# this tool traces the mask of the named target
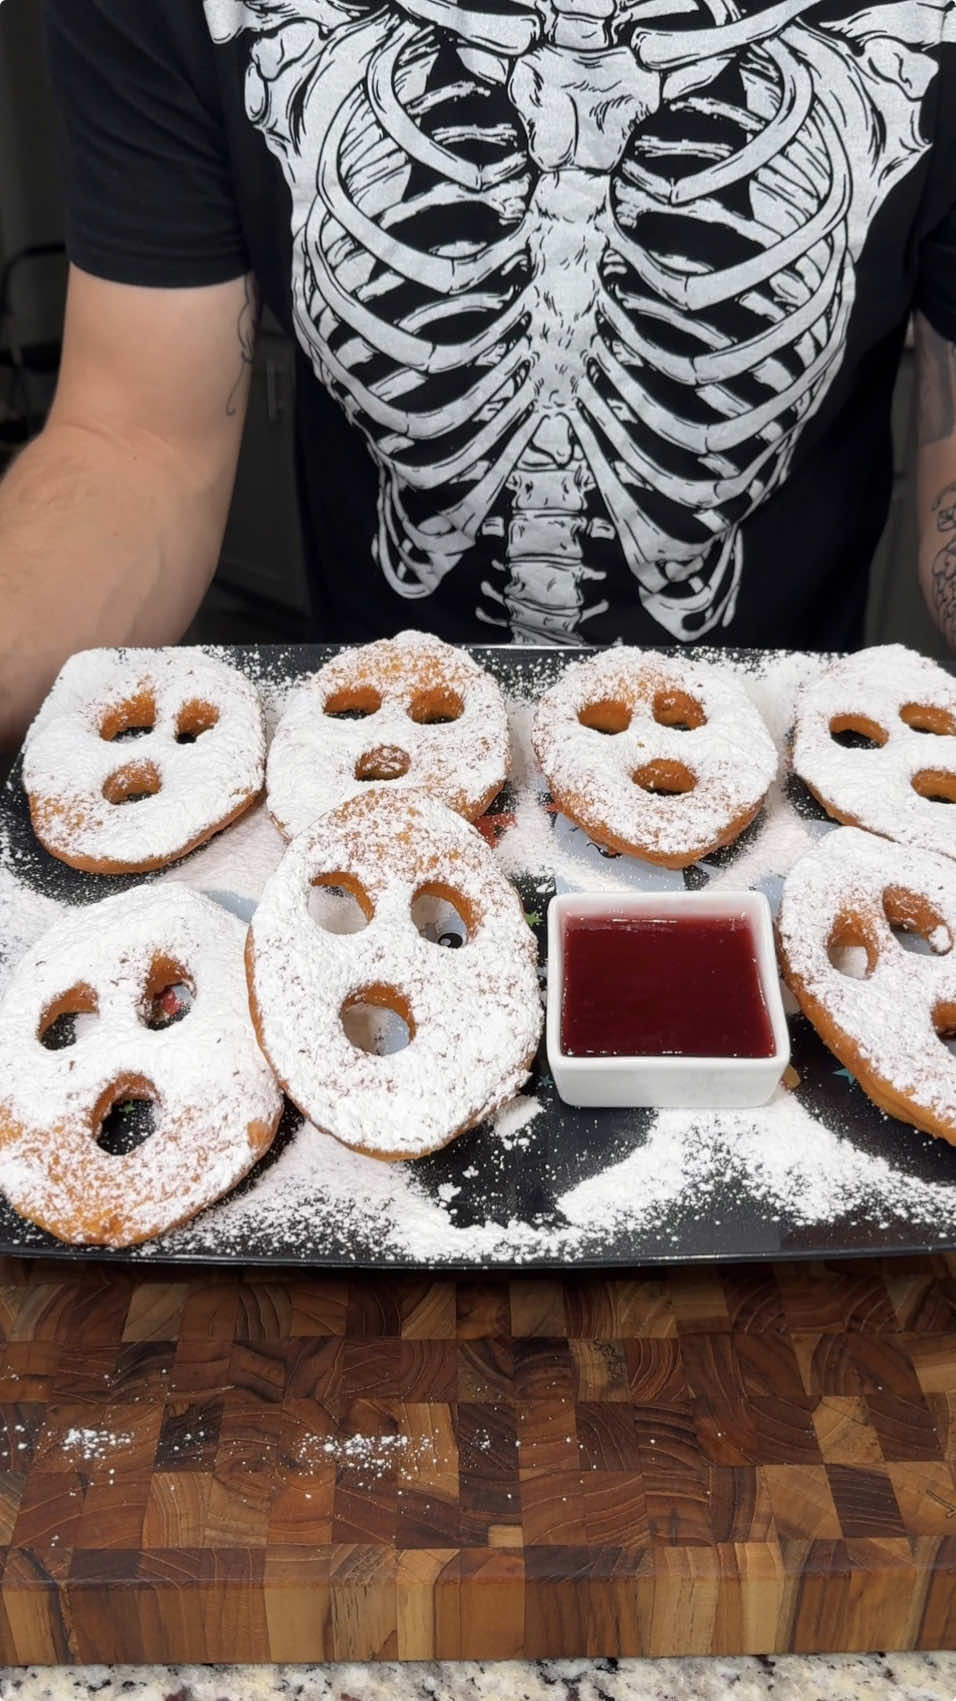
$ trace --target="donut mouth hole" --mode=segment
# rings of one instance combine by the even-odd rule
[[[578,712],[578,721],[582,725],[603,734],[614,735],[627,731],[631,723],[631,711],[624,702],[614,699],[607,699],[583,706]]]
[[[689,731],[698,729],[706,724],[707,718],[701,703],[688,693],[676,688],[663,688],[655,694],[652,707],[653,717],[658,724],[679,731]]]
[[[45,1049],[55,1051],[70,1048],[99,1020],[98,998],[90,986],[80,983],[68,990],[45,1009],[38,1025],[37,1038]]]
[[[655,759],[637,769],[632,775],[633,783],[649,794],[663,796],[682,795],[692,792],[697,784],[697,777],[683,763],[662,759]]]
[[[127,1077],[111,1086],[102,1097],[94,1114],[95,1143],[101,1150],[114,1157],[125,1157],[142,1145],[156,1132],[158,1095],[152,1084],[141,1077]]]
[[[408,1000],[397,988],[378,983],[360,989],[342,1004],[340,1015],[346,1037],[355,1049],[373,1056],[390,1056],[406,1048],[415,1037],[415,1025]]]
[[[951,1055],[956,1056],[956,1003],[941,1001],[934,1008],[932,1014],[932,1023],[938,1038]]]
[[[140,1007],[140,1019],[150,1031],[161,1031],[178,1023],[188,1015],[194,1003],[196,994],[194,980],[179,963],[166,956],[158,956],[152,963]]]
[[[956,735],[956,717],[948,710],[934,706],[915,703],[906,703],[900,710],[900,719],[913,730],[920,733],[941,736],[949,736]]]
[[[879,957],[879,952],[875,932],[861,917],[844,912],[835,920],[827,940],[827,954],[832,967],[847,978],[861,980],[869,978],[875,970]]]
[[[99,735],[104,741],[111,742],[131,741],[149,734],[154,730],[156,719],[155,700],[150,692],[144,691],[106,712],[100,721]]]
[[[913,776],[911,783],[913,788],[921,797],[931,802],[949,804],[956,802],[956,773],[945,770],[923,770]]]
[[[888,741],[888,732],[878,723],[864,715],[847,714],[835,716],[830,720],[829,730],[832,740],[843,748],[865,750],[883,747]]]
[[[336,872],[317,876],[312,882],[307,906],[310,917],[323,930],[333,934],[344,935],[357,933],[366,929],[374,914],[374,906],[365,889],[357,879],[347,873]]]
[[[895,887],[884,890],[883,909],[888,924],[899,946],[908,952],[941,956],[951,951],[953,942],[949,927],[934,906],[922,895],[903,888]]]
[[[109,776],[104,783],[102,793],[107,802],[116,806],[140,802],[157,794],[161,788],[161,780],[158,770],[151,762],[132,763]]]
[[[387,782],[402,778],[409,770],[411,763],[410,757],[407,752],[396,746],[380,746],[362,754],[356,762],[355,771],[356,780],[362,782]]]
[[[440,725],[451,724],[460,719],[464,712],[464,701],[458,693],[450,689],[440,687],[420,691],[413,699],[408,711],[409,717],[414,723],[421,725]]]
[[[177,716],[175,736],[176,743],[182,745],[193,744],[204,734],[210,731],[218,724],[220,716],[219,710],[212,704],[197,700],[193,700],[184,705]]]
[[[475,933],[478,920],[475,907],[470,900],[443,883],[438,882],[425,884],[416,892],[411,904],[411,918],[419,934],[428,942],[449,949],[457,949],[467,944]]]
[[[323,705],[323,712],[327,717],[343,720],[361,720],[375,714],[381,709],[382,701],[379,692],[371,687],[351,687],[334,692],[327,697]]]

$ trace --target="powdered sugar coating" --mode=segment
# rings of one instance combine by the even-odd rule
[[[51,853],[76,867],[95,872],[137,872],[161,867],[203,842],[243,812],[262,791],[266,745],[262,709],[254,685],[230,665],[197,649],[101,649],[77,653],[66,662],[26,736],[23,775],[36,834]],[[151,732],[131,743],[102,736],[102,728],[122,713],[125,705],[148,700],[156,714]],[[109,802],[103,791],[114,775],[146,766],[154,770],[160,789],[132,804]],[[191,743],[177,743],[181,715],[191,705],[204,705],[216,720]]]
[[[291,838],[324,813],[368,789],[369,782],[356,778],[356,765],[375,751],[397,751],[408,757],[408,770],[383,783],[392,788],[424,788],[468,819],[477,819],[501,788],[509,769],[510,747],[507,716],[500,687],[467,654],[430,635],[410,631],[342,653],[323,666],[293,694],[280,721],[268,756],[267,781],[269,809],[281,831]],[[451,692],[461,701],[462,713],[447,724],[420,724],[409,713],[418,699],[429,692]],[[361,720],[338,719],[324,710],[337,696],[371,692],[381,705]]]
[[[187,1220],[236,1185],[271,1143],[281,1112],[282,1098],[259,1048],[249,1014],[243,963],[244,927],[235,917],[189,887],[171,884],[139,887],[61,916],[17,964],[0,1008],[0,1184],[16,1210],[72,1243],[134,1245]],[[110,1155],[96,1144],[97,1110],[130,1093],[139,1097],[144,1082],[155,1096],[157,1126],[144,1144],[125,1156]],[[182,1022],[155,1032],[142,1016],[152,967],[158,958],[176,963],[195,988],[194,1003]],[[37,1038],[47,1014],[67,992],[80,985],[94,993],[98,1015],[66,1049],[47,1050]]]
[[[536,707],[532,728],[533,746],[561,809],[606,845],[673,866],[685,866],[736,836],[758,811],[777,770],[777,751],[755,705],[728,669],[634,649],[616,648],[569,668]],[[634,774],[647,765],[664,762],[687,769],[696,781],[692,790],[677,793],[651,792],[635,782]],[[655,703],[678,694],[703,710],[704,724],[683,730],[655,719]],[[630,717],[627,729],[611,734],[581,723],[580,714],[597,703],[621,704]]]
[[[356,1150],[388,1158],[413,1158],[436,1150],[502,1105],[526,1080],[543,1024],[534,941],[515,893],[475,829],[429,794],[375,790],[340,806],[294,840],[263,894],[250,928],[248,959],[253,1006],[262,1044],[287,1092],[310,1120]],[[383,1057],[357,1049],[346,1036],[340,1013],[345,1003],[369,987],[392,988],[407,1007],[414,1036],[405,1049]],[[359,886],[373,912],[365,930],[345,935],[327,932],[310,918],[309,888],[317,879],[344,875]],[[412,917],[411,903],[423,886],[456,893],[469,923],[469,941],[459,950],[442,949],[419,934]]]
[[[951,774],[956,785],[956,736],[951,733],[935,734],[918,731],[902,718],[901,711],[915,706],[936,710],[956,728],[956,680],[931,660],[899,644],[869,648],[837,661],[799,697],[793,749],[793,768],[835,818],[921,849],[956,856],[956,808],[920,795],[912,782],[927,770]],[[831,722],[849,718],[872,723],[887,739],[877,748],[845,748],[831,736]]]
[[[454,1268],[593,1261],[633,1264],[696,1254],[704,1243],[719,1257],[795,1245],[828,1249],[836,1243],[833,1226],[852,1220],[857,1247],[954,1244],[956,1200],[948,1154],[919,1135],[901,1141],[899,1129],[869,1109],[858,1087],[808,1039],[814,1057],[799,1086],[756,1112],[657,1113],[623,1162],[618,1162],[597,1121],[581,1120],[579,1167],[562,1168],[552,1130],[559,1110],[546,1072],[530,1085],[544,1109],[513,1138],[514,1119],[533,1102],[521,1098],[435,1163],[378,1164],[305,1124],[254,1178],[184,1227],[134,1251],[137,1259],[198,1258],[243,1265],[249,1257]],[[607,859],[545,806],[547,787],[530,746],[530,710],[566,659],[544,648],[505,666],[515,758],[507,828],[493,853],[500,867],[524,877],[526,905],[542,911],[556,876],[559,889],[657,890],[663,874],[680,886],[682,878],[632,858]],[[762,887],[776,906],[784,874],[816,835],[834,831],[830,823],[806,817],[801,789],[777,785],[747,840],[695,868],[693,881]],[[0,816],[0,984],[54,916],[73,876],[41,865],[8,811]],[[162,877],[212,889],[247,915],[285,847],[260,808]],[[743,658],[709,652],[707,658],[741,678],[782,750],[800,687],[828,664],[821,656],[764,654]],[[292,685],[274,676],[284,663],[265,651],[252,676],[267,702]],[[514,1185],[522,1174],[549,1210],[539,1219],[526,1209],[527,1191]],[[24,1224],[14,1232],[26,1253],[42,1242],[39,1232]],[[435,1171],[461,1185],[453,1200],[435,1186]]]
[[[787,977],[807,1014],[869,1093],[881,1103],[887,1095],[912,1109],[910,1120],[932,1132],[956,1139],[956,1061],[933,1026],[936,1009],[956,1003],[956,865],[930,852],[916,852],[854,828],[842,828],[827,834],[787,875],[778,921],[779,941]],[[894,936],[886,911],[886,894],[896,892],[916,897],[939,919],[928,936],[927,953],[905,950]],[[841,970],[831,961],[829,946],[836,925],[850,917],[866,940],[874,961],[865,979]]]

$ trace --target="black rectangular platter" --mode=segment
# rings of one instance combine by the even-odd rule
[[[686,1184],[659,1210],[626,1212],[586,1232],[563,1216],[560,1201],[575,1187],[642,1152],[654,1129],[654,1111],[578,1111],[557,1098],[542,1048],[527,1092],[541,1107],[522,1137],[504,1141],[483,1126],[413,1166],[415,1210],[449,1231],[435,1240],[402,1230],[401,1187],[381,1211],[342,1209],[342,1194],[306,1211],[292,1206],[285,1221],[273,1209],[259,1218],[254,1204],[275,1166],[288,1162],[301,1122],[290,1106],[271,1153],[228,1203],[213,1207],[187,1229],[129,1253],[66,1247],[23,1220],[0,1197],[0,1254],[106,1261],[386,1269],[422,1268],[520,1270],[576,1267],[615,1268],[649,1264],[918,1253],[956,1248],[956,1150],[888,1118],[874,1107],[800,1016],[790,1018],[798,1101],[815,1126],[838,1138],[841,1174],[859,1158],[862,1178],[847,1205],[835,1186],[831,1207],[810,1221],[805,1208],[788,1212],[786,1200],[751,1185],[752,1170],[727,1161],[727,1147],[716,1148],[711,1166],[695,1158]],[[84,875],[49,857],[33,836],[17,761],[0,796],[0,863],[22,883],[66,904],[86,904],[138,880]],[[489,646],[470,651],[513,694],[526,698],[545,689],[581,651],[525,650]],[[217,652],[259,680],[281,685],[317,668],[336,648],[304,645],[278,648],[248,646]],[[543,981],[548,884],[539,873],[517,882],[539,941]],[[762,829],[759,820],[739,844],[683,872],[685,886],[698,889],[716,869],[728,869]],[[795,779],[786,780],[786,805],[807,821],[823,819],[820,809]],[[350,1159],[372,1170],[353,1170],[356,1195],[376,1181],[374,1159]],[[508,787],[488,814],[507,818],[515,803]],[[222,1232],[223,1212],[231,1212],[229,1232]],[[758,1133],[760,1112],[748,1113]]]

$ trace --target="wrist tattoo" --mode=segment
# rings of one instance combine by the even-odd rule
[[[941,628],[950,643],[956,644],[956,482],[951,482],[939,492],[930,510],[936,517],[936,531],[946,540],[932,562],[931,571],[933,602]]]
[[[253,276],[247,275],[244,281],[244,299],[237,323],[237,334],[240,352],[240,370],[228,400],[226,410],[227,416],[233,417],[238,410],[238,400],[245,379],[246,369],[253,365],[259,313],[259,299]]]

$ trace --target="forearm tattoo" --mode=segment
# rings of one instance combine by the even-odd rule
[[[931,451],[923,467],[943,477],[951,470],[956,471],[956,345],[937,333],[921,313],[916,317],[916,339],[918,358],[918,437],[921,450]],[[950,644],[956,647],[956,478],[939,488],[931,504],[928,517],[923,510],[923,559],[930,555],[928,593],[938,624]],[[940,445],[951,444],[952,454]]]
[[[918,430],[920,446],[927,446],[952,436],[956,427],[956,345],[939,335],[921,315],[918,320]]]
[[[244,279],[244,299],[237,323],[237,334],[240,352],[240,371],[227,403],[227,416],[232,417],[237,413],[240,395],[244,384],[246,369],[252,367],[254,360],[256,335],[259,315],[259,298],[254,279],[251,274]]]
[[[936,532],[946,540],[932,561],[931,574],[933,604],[941,629],[950,643],[956,644],[956,480],[945,486],[935,499],[931,510],[936,520]]]

